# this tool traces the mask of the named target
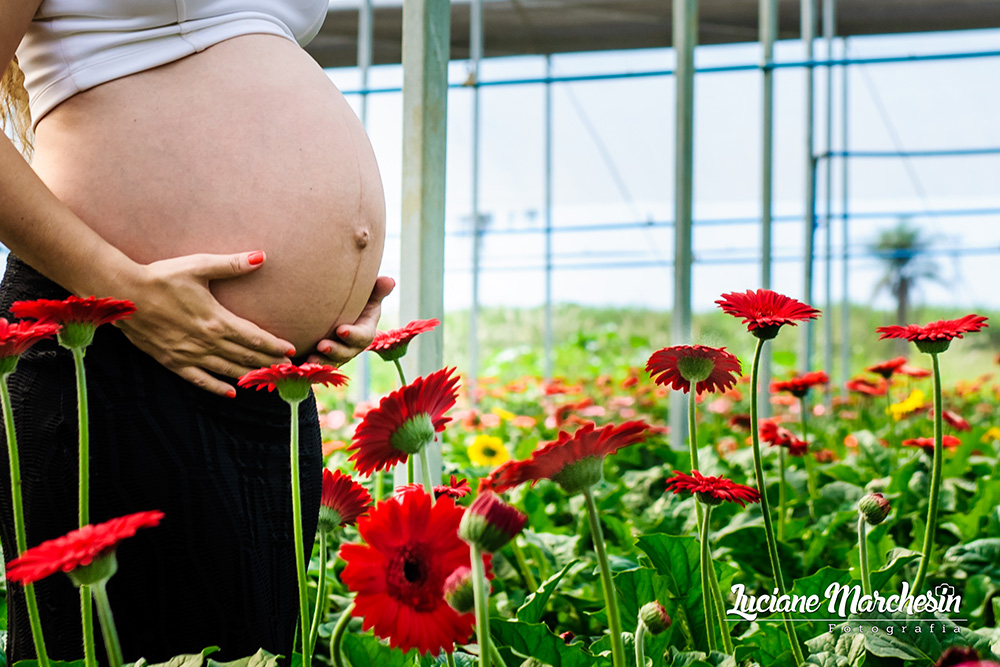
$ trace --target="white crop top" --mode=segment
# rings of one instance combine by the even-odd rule
[[[78,93],[114,79],[157,67],[203,50],[224,40],[244,34],[263,33],[284,36],[304,46],[317,34],[326,16],[329,0],[43,0],[17,50],[20,65],[24,72],[33,124],[61,102]]]

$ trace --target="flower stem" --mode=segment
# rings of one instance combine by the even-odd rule
[[[415,473],[414,454],[408,454],[406,463],[407,469],[407,484],[409,485],[414,483],[415,477]]]
[[[688,417],[689,447],[692,470],[699,470],[698,458],[695,410],[695,396],[692,387],[692,391],[689,396],[688,405]]]
[[[106,591],[106,580],[102,580],[92,586],[107,654],[112,667],[121,667],[123,661],[121,649],[110,605]]]
[[[341,649],[344,635],[349,623],[354,604],[352,601],[343,611],[332,633],[330,646],[331,654],[331,661],[335,667],[344,667],[345,663]]]
[[[785,537],[786,504],[787,500],[786,477],[786,458],[785,449],[783,446],[779,448],[779,474],[780,478],[779,495],[778,538],[779,541],[784,541]]]
[[[327,533],[324,531],[320,531],[320,556],[319,560],[320,566],[317,590],[317,598],[312,620],[309,637],[309,653],[313,653],[317,642],[318,632],[321,616],[323,612],[326,595],[327,553]]]
[[[934,403],[934,446],[932,476],[927,518],[921,560],[913,587],[914,594],[919,594],[926,576],[934,545],[937,519],[938,501],[942,477],[943,457],[943,451],[942,394],[940,376],[938,354],[932,352]]]
[[[79,479],[78,524],[81,528],[90,523],[89,516],[89,409],[84,360],[85,347],[70,347],[74,361],[77,389],[79,445]],[[97,667],[93,623],[93,608],[91,586],[80,586],[81,610],[85,663],[88,667]]]
[[[425,489],[431,499],[432,506],[435,501],[434,484],[432,478],[429,448],[431,443],[427,443],[421,450],[419,456],[422,466],[422,475]]]
[[[493,663],[497,667],[506,667],[502,657],[497,648],[490,640],[489,648]]]
[[[453,651],[445,652],[445,656],[447,667],[456,667],[455,659],[454,658]]]
[[[300,401],[290,401],[291,411],[290,444],[291,487],[293,515],[293,536],[299,593],[300,621],[299,625],[302,633],[303,667],[310,667],[312,655],[309,642],[310,636],[310,623],[308,607],[307,581],[304,557],[304,541],[303,534],[299,466],[299,427],[298,410]]]
[[[490,650],[491,643],[489,629],[488,585],[481,553],[476,544],[470,544],[470,553],[476,621],[476,632],[479,645],[480,660],[479,661],[480,667],[490,667],[492,656]]]
[[[583,492],[588,514],[592,537],[600,571],[611,636],[612,657],[614,667],[625,667],[626,663],[622,633],[622,628],[616,590],[613,583],[602,530],[600,524],[598,512],[591,488],[587,487]]]
[[[383,471],[380,470],[375,473],[373,487],[373,499],[375,503],[381,502],[383,495]]]
[[[12,405],[7,382],[8,373],[0,377],[0,393],[8,447],[12,496],[12,508],[14,518],[17,550],[19,555],[26,550],[26,532],[23,511],[19,459]],[[30,625],[39,665],[43,667],[48,667],[49,662],[43,636],[33,584],[24,585],[24,589],[29,615]]]
[[[400,382],[401,387],[406,385],[405,376],[399,359],[395,359],[393,362],[396,368]]]
[[[862,586],[863,594],[867,596],[872,595],[872,589],[868,558],[866,522],[863,515],[859,514],[858,525],[858,535],[860,558],[860,566],[862,577]]]
[[[636,667],[645,667],[645,653],[644,646],[646,630],[646,627],[644,623],[640,618],[637,623],[637,627],[634,640],[635,642]]]
[[[523,551],[517,541],[517,536],[509,542],[510,548],[513,554],[527,586],[532,593],[538,590],[538,584],[527,562]]]
[[[802,439],[806,444],[806,448],[803,460],[807,475],[807,481],[809,496],[811,500],[815,500],[817,496],[816,481],[811,456],[808,434],[807,415],[808,417],[808,408],[804,396],[800,400],[800,405],[802,432]],[[812,507],[810,509],[812,514]]]
[[[769,558],[779,595],[783,595],[786,591],[780,567],[770,512],[761,460],[758,424],[758,399],[759,365],[764,339],[757,339],[752,368],[750,393],[751,407],[751,436],[755,475],[759,494]],[[794,626],[787,611],[782,614],[796,665],[803,664],[803,657]]]
[[[725,607],[719,584],[718,579],[714,566],[710,565],[709,569],[710,583],[712,587],[712,593],[715,606],[716,616],[719,620],[724,648],[727,654],[734,655],[734,648],[728,623],[726,622]]]
[[[714,615],[709,573],[708,530],[711,507],[705,506],[703,515],[700,536],[700,570],[702,589],[703,608],[705,617],[705,625],[709,651],[715,651],[716,647]]]

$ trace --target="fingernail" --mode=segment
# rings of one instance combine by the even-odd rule
[[[320,353],[325,354],[329,354],[329,353],[332,349],[331,345],[327,344],[327,345],[318,346],[317,349]]]
[[[294,357],[296,353],[296,351],[294,347],[289,347],[285,354],[289,357]]]
[[[230,398],[235,398],[236,396],[236,390],[231,388],[227,391],[225,395]]]
[[[249,264],[253,266],[261,264],[264,260],[264,253],[261,251],[256,251],[249,254],[247,259]]]

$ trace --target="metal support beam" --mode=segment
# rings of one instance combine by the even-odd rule
[[[759,0],[759,37],[762,48],[762,166],[761,189],[761,288],[771,289],[773,201],[773,151],[774,103],[773,78],[774,46],[778,31],[778,0]],[[762,352],[761,365],[761,378],[758,404],[764,417],[770,414],[769,390],[771,374],[771,346],[765,346]]]
[[[672,322],[672,340],[674,345],[689,344],[692,337],[691,308],[693,173],[694,69],[694,52],[698,37],[698,0],[673,0],[673,42],[676,55],[675,148],[675,235],[674,292]],[[672,392],[670,416],[672,443],[675,448],[683,448],[687,430],[681,392]]]
[[[815,0],[801,0],[801,35],[805,52],[804,59],[811,64],[805,66],[805,151],[806,155],[805,174],[804,218],[805,225],[803,301],[811,306],[813,301],[813,291],[815,244],[816,200],[815,188],[816,182],[816,161],[814,156],[815,92],[814,71],[815,9]],[[812,321],[806,321],[804,325],[800,370],[811,371],[815,331]]]
[[[443,300],[447,94],[448,90],[447,73],[450,39],[450,4],[448,0],[405,0],[403,8],[403,135],[401,216],[400,309],[401,321],[434,318],[444,319]],[[402,362],[409,381],[443,367],[443,328],[439,327],[435,331],[417,336]],[[436,445],[438,463],[431,468],[440,474],[440,445]],[[397,467],[396,478],[398,483],[400,471]]]
[[[470,0],[470,57],[468,82],[472,88],[471,139],[471,201],[472,247],[472,291],[469,318],[469,357],[467,373],[468,394],[471,404],[476,405],[476,389],[479,371],[479,354],[478,325],[480,304],[479,295],[480,268],[482,236],[479,200],[480,138],[480,103],[479,66],[483,51],[482,0]]]
[[[847,155],[849,148],[849,118],[848,91],[849,67],[845,65],[841,67],[842,81],[841,102],[842,106],[841,121],[841,144],[844,155],[841,161],[841,190],[842,202],[841,206],[842,228],[842,297],[841,330],[842,341],[841,345],[842,365],[846,377],[850,378],[851,348],[850,320],[849,275],[849,197],[848,179],[849,159]],[[843,59],[846,60],[848,55],[848,41],[846,36],[843,40]]]
[[[833,345],[832,246],[833,231],[832,216],[832,173],[834,164],[832,158],[828,157],[824,162],[825,185],[824,190],[825,253],[824,268],[825,303],[826,315],[823,319],[824,329],[824,367],[831,378],[832,387],[844,387],[846,369],[841,369],[841,373],[835,373],[833,359]],[[833,66],[828,64],[826,68],[825,150],[828,155],[833,149]],[[833,44],[835,29],[835,0],[823,0],[822,25],[828,63],[834,61]],[[833,391],[829,391],[825,394],[827,407],[829,407]]]
[[[357,65],[359,70],[361,89],[366,92],[369,88],[369,72],[372,62],[373,24],[372,0],[360,0],[359,12]],[[367,401],[371,392],[370,354],[360,354],[357,360],[358,368],[353,384],[359,401]],[[368,120],[368,92],[360,94],[359,107],[359,118],[367,130]]]
[[[553,114],[552,99],[552,85],[549,81],[552,76],[551,56],[545,56],[546,71],[544,115],[544,179],[545,269],[545,314],[544,347],[544,369],[545,379],[551,380],[553,376],[553,329],[552,306],[552,280],[553,266],[552,262],[553,250],[552,243],[553,221],[552,192],[553,154],[552,121]]]

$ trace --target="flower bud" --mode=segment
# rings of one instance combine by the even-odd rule
[[[461,614],[469,613],[474,610],[474,589],[471,568],[463,566],[455,570],[446,580],[444,584],[444,596],[447,603],[456,611]]]
[[[661,604],[655,601],[652,601],[642,606],[639,612],[639,617],[650,633],[654,635],[659,634],[663,632],[670,627],[672,621],[665,609]]]
[[[890,502],[880,493],[870,493],[863,497],[859,502],[858,508],[867,523],[871,525],[876,525],[881,523],[888,515],[890,511]]]
[[[463,515],[459,528],[459,536],[467,542],[474,545],[480,550],[487,553],[494,553],[521,532],[527,520],[527,516],[502,500],[491,491],[485,491],[477,497]]]

